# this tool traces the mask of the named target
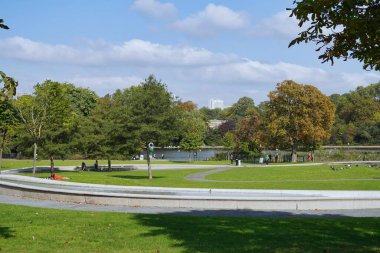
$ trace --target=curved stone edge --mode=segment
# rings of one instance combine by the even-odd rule
[[[81,191],[57,189],[51,189],[41,188],[37,186],[26,186],[21,184],[5,182],[0,180],[0,194],[9,195],[26,198],[58,201],[72,203],[107,205],[121,205],[133,207],[150,207],[195,208],[222,210],[318,210],[359,209],[373,209],[380,208],[380,191],[308,191],[286,190],[249,190],[227,189],[174,188],[156,187],[136,187],[84,184],[68,182],[54,181],[43,179],[22,176],[1,174],[0,179],[6,177],[18,177],[16,180],[25,181],[35,180],[36,183],[70,185],[89,187],[90,191]],[[97,192],[93,190],[101,187],[130,189],[139,190],[172,191],[186,191],[187,193],[196,192],[210,192],[210,196],[206,197],[194,196],[175,196],[155,195],[133,194],[107,194],[103,192]],[[262,193],[291,194],[298,194],[301,192],[315,195],[303,197],[298,196],[294,197],[265,197],[217,198],[211,195],[211,191],[222,193],[230,192],[245,193],[249,192]],[[350,165],[354,162],[348,162]]]
[[[85,204],[108,205],[120,205],[132,207],[155,207],[178,208],[196,208],[220,210],[324,210],[347,209],[363,209],[380,208],[380,192],[374,191],[307,191],[285,190],[242,190],[210,189],[214,192],[238,192],[273,193],[294,194],[302,192],[317,195],[312,196],[276,197],[245,197],[235,198],[208,196],[174,196],[142,194],[114,193],[97,192],[92,189],[85,191],[80,191],[60,189],[53,188],[49,189],[37,186],[29,186],[10,182],[0,181],[0,194],[36,199]],[[180,189],[172,188],[161,188],[162,191],[172,191],[188,189],[184,188]],[[145,187],[128,187],[135,189],[148,189]],[[193,189],[196,191],[211,191],[208,189]],[[159,187],[148,187],[151,190]]]
[[[7,187],[1,184],[0,189],[0,193],[20,197],[73,203],[103,205],[119,205],[133,207],[154,207],[177,208],[197,208],[219,210],[322,210],[363,209],[380,208],[380,199],[293,199],[274,200],[266,199],[251,201],[253,200],[228,200],[206,199],[186,199],[174,198],[170,199],[156,198],[126,197],[86,195],[86,194],[61,193],[53,192],[43,192],[36,190],[28,190],[12,187]]]

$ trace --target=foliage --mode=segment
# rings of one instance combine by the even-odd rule
[[[214,119],[223,119],[222,112],[223,111],[219,108],[214,109],[210,109],[206,107],[203,107],[199,109],[200,111],[203,115],[205,119],[206,120],[208,121]]]
[[[298,19],[300,27],[306,26],[304,31],[300,32],[298,37],[290,42],[289,47],[297,43],[306,42],[315,42],[318,46],[316,51],[325,50],[319,57],[323,63],[329,61],[333,64],[335,58],[342,58],[346,60],[350,58],[358,59],[363,65],[363,69],[371,69],[380,70],[380,51],[379,47],[380,41],[379,31],[380,15],[380,2],[377,0],[337,0],[333,1],[319,0],[312,1],[308,0],[296,0],[293,2],[296,6],[292,10],[291,15]]]
[[[111,137],[113,122],[111,118],[111,113],[114,103],[109,96],[107,96],[98,99],[95,107],[88,116],[81,115],[78,119],[75,129],[73,140],[71,144],[76,154],[82,154],[84,158],[92,158],[96,159],[100,157],[109,157],[111,152],[109,144]],[[114,152],[120,151],[115,143]]]
[[[98,97],[95,92],[91,90],[86,88],[76,87],[74,85],[70,84],[64,84],[65,87],[67,91],[67,95],[72,107],[73,107],[76,114],[79,115],[88,116],[95,107],[96,106],[96,102]]]
[[[71,143],[72,130],[78,116],[74,110],[73,104],[69,96],[71,86],[66,84],[62,84],[58,82],[54,82],[47,79],[46,81],[35,86],[35,93],[37,101],[41,101],[46,110],[46,124],[42,133],[42,150],[48,157],[56,155],[61,157],[65,157],[67,146],[70,141]]]
[[[4,24],[4,20],[2,19],[0,19],[0,28],[3,29],[9,29],[9,27],[8,26]]]
[[[335,107],[328,97],[322,94],[316,87],[308,85],[302,85],[298,84],[293,81],[284,81],[276,86],[276,90],[269,93],[269,99],[267,115],[268,123],[267,129],[271,137],[270,143],[275,146],[280,147],[282,144],[285,147],[291,147],[294,154],[299,146],[303,146],[310,149],[314,149],[326,139],[330,137],[330,132],[334,122]]]
[[[133,147],[135,152],[138,152],[145,148],[148,143],[153,142],[155,146],[165,146],[174,138],[173,133],[177,126],[177,118],[176,112],[174,109],[174,100],[172,95],[167,89],[166,85],[160,81],[158,81],[152,74],[143,82],[137,86],[133,86],[123,92],[120,96],[122,96],[121,101],[120,101],[124,109],[124,112],[128,117],[125,122],[125,129],[130,129],[130,132],[135,136],[130,140],[138,144]]]
[[[2,155],[5,150],[12,142],[13,138],[16,133],[14,127],[16,123],[15,120],[15,113],[14,109],[11,104],[10,101],[3,101],[5,102],[0,102],[0,170],[2,166]]]
[[[201,114],[197,111],[193,111],[191,112],[187,112],[183,113],[181,119],[179,123],[182,130],[181,135],[180,145],[181,149],[189,151],[198,149],[204,144],[203,141],[205,137],[206,133],[206,125],[203,119]]]
[[[309,151],[323,144],[380,144],[380,82],[366,87],[359,87],[354,91],[342,95],[334,94],[330,96],[331,102],[313,86],[297,84],[291,81],[285,81],[270,93],[270,101],[264,101],[256,107],[253,100],[247,97],[241,98],[229,108],[210,110],[206,108],[197,109],[195,104],[190,101],[183,102],[175,101],[165,84],[151,76],[142,83],[100,98],[90,89],[79,88],[67,83],[60,83],[48,80],[35,86],[33,95],[20,96],[14,100],[7,100],[2,104],[11,102],[16,109],[18,122],[9,126],[6,142],[9,149],[20,152],[25,157],[32,157],[34,143],[38,144],[40,158],[47,158],[52,155],[57,158],[128,159],[142,152],[148,143],[152,142],[157,146],[181,146],[185,149],[195,150],[204,144],[212,146],[222,146],[244,155],[250,155],[263,149],[279,148],[283,150],[293,147]],[[215,116],[227,121],[218,128],[212,129],[207,127],[207,120]],[[336,109],[334,126],[331,130],[334,115],[334,104]],[[6,119],[1,119],[0,127],[7,123]],[[4,109],[0,109],[0,117],[4,116]]]
[[[354,91],[342,95],[336,94],[331,95],[331,99],[336,106],[336,120],[330,140],[331,144],[378,144],[380,141],[380,82],[366,87],[359,87]]]
[[[250,112],[248,111],[256,108],[255,107],[253,99],[245,96],[245,97],[238,98],[240,99],[230,107],[226,109],[223,113],[224,113],[226,119],[237,122],[240,119],[248,115],[246,114]]]
[[[16,95],[16,87],[18,86],[18,82],[16,81],[11,77],[7,76],[4,72],[0,71],[0,84],[3,83],[4,87],[0,89],[0,102],[2,102],[11,98]]]
[[[237,125],[235,130],[233,132],[234,136],[233,141],[234,139],[234,150],[238,153],[248,154],[249,153],[255,153],[259,152],[261,148],[260,137],[260,126],[261,122],[260,121],[259,116],[255,109],[249,107],[245,113],[246,117],[240,119]]]
[[[178,103],[177,101],[176,107],[178,110],[188,112],[192,111],[197,110],[197,105],[191,101],[187,101],[183,102],[179,101]]]
[[[208,128],[207,131],[206,136],[204,139],[205,145],[210,146],[223,146],[223,136],[219,128],[214,128],[216,129],[210,128]]]
[[[4,87],[2,88],[0,88],[0,102],[2,102],[6,100],[11,98],[16,95],[16,87],[18,86],[18,82],[16,81],[11,77],[7,76],[4,72],[0,71],[0,84],[3,83]],[[9,27],[8,26],[4,24],[4,20],[2,19],[0,19],[0,28],[3,29],[9,29]]]

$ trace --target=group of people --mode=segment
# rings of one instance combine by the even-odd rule
[[[86,164],[85,162],[82,162],[81,166],[81,170],[84,171],[88,171],[89,169]],[[97,171],[99,170],[99,165],[98,160],[95,160],[94,166],[94,170]],[[111,165],[111,161],[112,160],[108,159],[108,165],[107,167],[110,172],[112,169]]]

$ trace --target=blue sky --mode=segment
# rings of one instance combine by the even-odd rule
[[[288,49],[287,44],[299,31],[296,20],[288,17],[287,7],[292,7],[293,0],[241,1],[179,1],[137,0],[133,1],[111,0],[106,1],[94,0],[12,0],[1,4],[0,16],[11,29],[0,31],[0,69],[19,81],[19,93],[31,93],[33,85],[48,79],[70,83],[95,90],[99,96],[114,92],[117,88],[123,89],[140,82],[151,73],[168,85],[168,89],[184,101],[191,100],[200,106],[205,106],[210,98],[224,99],[226,106],[236,102],[239,97],[250,96],[258,103],[267,99],[268,92],[274,89],[277,83],[290,78],[296,82],[315,85],[326,94],[343,93],[380,80],[379,72],[363,70],[361,64],[355,60],[346,62],[338,61],[333,67],[329,64],[321,64],[315,51],[315,45],[300,45]]]

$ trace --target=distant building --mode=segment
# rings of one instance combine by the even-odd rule
[[[209,102],[209,109],[214,109],[218,108],[223,109],[224,105],[223,107],[223,100],[217,99],[210,99]]]
[[[225,120],[218,120],[214,119],[216,120],[209,120],[208,122],[208,126],[213,129],[220,128],[218,127],[227,121]]]

